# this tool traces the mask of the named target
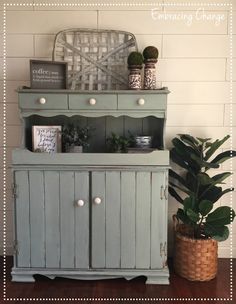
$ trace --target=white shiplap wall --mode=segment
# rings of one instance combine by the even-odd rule
[[[164,9],[160,6],[142,6],[138,5],[128,6],[117,6],[117,0],[108,1],[116,6],[40,6],[41,1],[12,1],[13,4],[34,3],[39,6],[7,6],[7,167],[7,242],[8,252],[11,252],[13,236],[12,227],[12,211],[13,207],[11,193],[11,152],[13,148],[19,146],[21,133],[16,93],[15,89],[20,86],[29,84],[29,58],[50,59],[54,36],[60,30],[73,27],[82,28],[116,29],[130,31],[136,35],[140,52],[146,45],[156,45],[161,53],[157,66],[157,76],[159,85],[168,86],[171,92],[168,101],[167,144],[169,148],[171,139],[179,133],[188,133],[202,137],[221,138],[230,132],[229,119],[230,115],[229,48],[229,30],[230,7],[222,4],[232,3],[236,1],[217,0],[213,1],[205,0],[204,12],[205,16],[220,14],[223,20],[217,25],[212,22],[204,20],[200,21],[195,18],[199,6],[168,6]],[[3,199],[2,188],[2,151],[3,128],[2,121],[2,113],[3,105],[0,101],[0,203],[0,236],[0,246],[2,246],[2,203]],[[172,15],[181,14],[194,17],[190,26],[184,20],[153,20],[151,11],[152,7],[156,9],[155,17],[165,12]],[[172,238],[171,215],[176,211],[177,205],[171,197],[169,203],[169,247],[172,248]],[[219,256],[229,257],[230,239],[220,244]],[[236,220],[233,225],[233,237],[235,241],[233,247],[233,253],[236,258]],[[229,204],[231,196],[227,195],[218,204]],[[236,77],[234,68],[233,79],[233,93],[236,91]],[[236,114],[233,118],[233,135],[236,133]],[[60,4],[65,3],[81,3],[77,1],[61,1],[55,1]],[[11,2],[0,0],[0,13],[2,13],[4,2]],[[236,101],[233,97],[233,113],[236,113]],[[91,3],[106,3],[106,1],[89,1],[82,2]],[[0,53],[0,67],[2,71],[2,47]],[[224,164],[222,170],[229,170],[229,164]],[[0,74],[0,90],[2,93],[2,74]],[[236,192],[233,192],[233,204],[235,207]],[[233,43],[235,47],[235,26],[233,32]],[[233,160],[233,169],[236,173],[236,161]],[[2,41],[2,21],[0,27],[0,38]],[[234,149],[236,149],[236,135],[233,140]],[[223,150],[230,147],[229,142],[224,145]],[[236,185],[236,174],[232,177],[234,185]],[[182,4],[183,0],[177,0],[173,3]],[[236,12],[234,7],[233,20],[236,20]],[[233,56],[235,59],[236,49],[234,46]],[[168,4],[167,0],[158,2]],[[127,1],[132,4],[139,1]],[[50,5],[50,0],[44,2]],[[219,4],[211,7],[212,3]]]

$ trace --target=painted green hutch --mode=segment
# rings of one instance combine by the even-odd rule
[[[141,275],[146,276],[148,284],[168,284],[169,273],[167,265],[167,207],[169,152],[165,150],[164,135],[167,107],[167,95],[169,91],[165,88],[160,90],[144,91],[121,90],[115,91],[84,91],[19,89],[18,94],[23,129],[22,146],[14,150],[12,159],[14,179],[15,223],[15,246],[14,265],[11,272],[13,281],[22,282],[34,282],[33,274],[40,274],[51,278],[62,277],[87,280],[92,279],[105,279],[123,277],[128,280]],[[40,153],[32,152],[32,125],[61,125],[70,121],[78,121],[83,125],[90,125],[94,130],[89,149],[86,153]],[[153,146],[155,150],[149,153],[106,153],[106,140],[112,132],[127,135],[129,131],[133,134],[147,134],[153,136]]]

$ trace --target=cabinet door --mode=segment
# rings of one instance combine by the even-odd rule
[[[17,267],[24,267],[70,268],[88,268],[89,266],[89,199],[89,172],[54,171],[47,171],[32,170],[28,171],[15,171],[15,181],[17,189],[16,206],[16,236],[19,247],[19,251],[17,257]],[[76,202],[83,199],[84,205],[79,207]]]
[[[115,268],[132,269],[163,268],[163,253],[160,249],[162,244],[166,243],[167,219],[167,206],[164,192],[166,181],[166,175],[165,171],[155,172],[115,171],[108,171],[104,172],[92,172],[92,192],[91,255],[91,264],[92,268]]]
[[[152,175],[151,205],[151,249],[150,264],[150,268],[155,269],[162,268],[166,267],[167,253],[167,237],[168,215],[168,170],[165,171],[153,172]]]

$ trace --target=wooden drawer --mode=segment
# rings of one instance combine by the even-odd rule
[[[65,94],[60,94],[30,93],[20,93],[19,96],[19,105],[21,109],[38,109],[42,110],[47,109],[68,109],[67,95]]]
[[[118,97],[118,109],[140,110],[150,109],[157,110],[165,110],[167,102],[166,103],[167,98],[165,94],[143,94],[143,95],[133,93],[135,94],[120,94]]]
[[[110,109],[117,109],[117,96],[114,94],[100,94],[102,95],[94,94],[85,94],[81,95],[75,94],[70,94],[69,97],[69,108],[72,109],[89,110]]]

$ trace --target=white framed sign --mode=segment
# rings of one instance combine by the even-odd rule
[[[32,126],[32,143],[33,151],[36,152],[43,152],[52,153],[61,152],[61,126]]]

